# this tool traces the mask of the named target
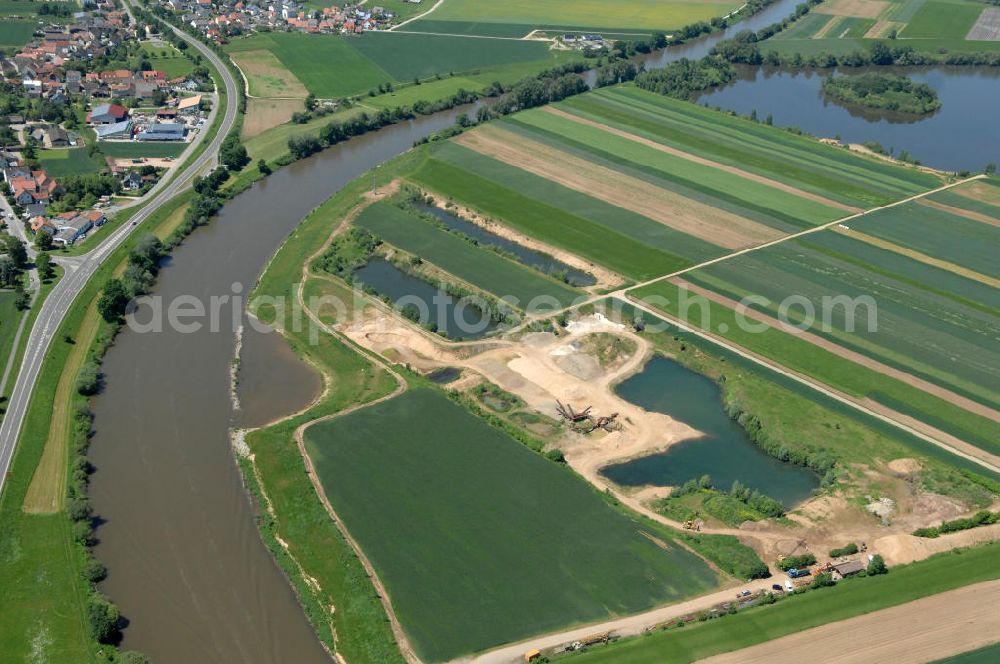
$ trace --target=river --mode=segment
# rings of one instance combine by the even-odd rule
[[[118,604],[128,622],[122,647],[146,652],[155,662],[328,662],[289,585],[258,536],[252,506],[229,447],[228,430],[236,420],[230,405],[230,365],[236,341],[232,323],[216,334],[206,329],[188,334],[169,329],[153,335],[123,331],[105,358],[106,390],[94,400],[96,434],[89,454],[96,468],[91,484],[91,500],[101,519],[96,555],[110,570],[100,589]],[[199,229],[179,248],[162,271],[154,292],[168,302],[183,295],[200,299],[233,294],[233,284],[252,285],[284,238],[311,210],[368,169],[407,150],[416,139],[449,125],[465,107],[398,125],[347,142],[276,172],[229,202],[209,227]],[[305,405],[314,393],[315,383],[293,395],[278,395],[276,403],[260,407],[262,420]],[[703,55],[721,36],[712,37],[648,57],[650,63]],[[739,27],[761,27],[788,13],[798,0],[782,0]],[[245,404],[263,403],[247,394]]]

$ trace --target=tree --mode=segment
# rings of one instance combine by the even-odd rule
[[[51,258],[48,253],[42,252],[36,257],[36,269],[41,280],[46,281],[50,279],[54,276],[54,269],[51,262]],[[43,233],[43,235],[48,235],[47,233]]]
[[[987,164],[983,172],[987,175],[992,175],[996,172],[997,168],[997,164],[992,162]]]
[[[50,250],[53,245],[51,233],[39,230],[36,235],[35,245],[37,249],[44,252]]]
[[[87,613],[92,636],[98,641],[105,642],[116,632],[120,618],[120,614],[118,608],[100,594],[95,593],[89,598]]]
[[[317,98],[313,93],[309,93],[305,99],[304,104],[305,110],[310,112],[314,110],[317,106]]]
[[[229,135],[223,142],[220,152],[220,162],[232,171],[238,171],[248,164],[250,159],[246,149],[239,140],[236,135]]]
[[[257,164],[257,168],[260,174],[263,176],[269,175],[272,171],[272,170],[264,158],[258,160]]]
[[[116,278],[112,278],[106,284],[101,296],[98,301],[98,309],[104,319],[110,323],[115,323],[120,321],[125,312],[130,297],[121,280]]]
[[[11,258],[17,267],[21,268],[27,260],[27,254],[23,241],[13,236],[9,235],[4,238],[5,242],[5,251]]]
[[[882,556],[877,554],[872,557],[872,558],[866,570],[868,576],[887,574],[889,570]]]
[[[94,362],[89,362],[80,369],[75,386],[78,393],[83,396],[91,396],[95,394],[100,390],[102,379],[98,365]]]

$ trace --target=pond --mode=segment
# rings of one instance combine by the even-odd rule
[[[657,355],[638,373],[621,383],[616,390],[619,396],[647,410],[668,415],[704,433],[703,437],[675,444],[669,450],[604,468],[600,473],[621,486],[677,486],[688,480],[708,474],[716,488],[728,489],[735,480],[780,501],[789,508],[806,499],[819,484],[819,477],[809,469],[780,461],[766,454],[750,441],[743,429],[724,412],[719,388],[711,379],[690,370],[670,359]]]
[[[887,149],[894,148],[897,156],[902,149],[929,166],[947,170],[980,170],[990,163],[1000,163],[1000,123],[996,122],[995,109],[1000,108],[1000,69],[940,67],[930,69],[882,68],[878,70],[907,76],[919,83],[926,83],[938,93],[942,108],[935,113],[917,118],[876,112],[832,101],[823,95],[821,88],[823,80],[831,71],[778,71],[771,68],[738,66],[738,78],[726,87],[702,94],[697,99],[698,103],[713,107],[717,106],[747,117],[755,110],[761,120],[771,115],[776,126],[797,127],[814,136],[831,138],[837,136],[849,143],[878,142]],[[867,70],[837,70],[838,74],[857,75]]]
[[[408,274],[385,259],[375,258],[354,273],[353,277],[382,296],[387,296],[395,306],[403,310],[414,308],[419,311],[418,323],[423,324],[431,323],[451,338],[461,340],[481,338],[498,329],[499,323],[492,320],[477,307],[450,295],[424,280]]]
[[[459,378],[462,373],[462,369],[458,367],[442,367],[432,371],[427,374],[427,378],[433,383],[441,385],[447,384],[453,382]]]
[[[504,238],[450,212],[437,206],[417,205],[418,210],[432,214],[450,230],[459,232],[477,241],[480,245],[496,247],[515,256],[518,261],[532,268],[548,274],[565,274],[569,284],[577,287],[594,285],[597,281],[594,276],[584,271],[576,269],[544,253],[533,250],[511,240]]]

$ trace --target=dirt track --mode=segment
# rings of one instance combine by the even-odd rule
[[[593,163],[540,143],[526,139],[515,133],[495,127],[487,126],[461,135],[454,141],[468,148],[615,206],[626,209],[717,246],[729,249],[736,249],[779,238],[783,235],[780,231],[682,196],[639,179]]]
[[[870,664],[880,662],[909,663],[928,662],[985,646],[997,641],[1000,633],[1000,579],[943,593],[865,615],[811,629],[745,649],[701,660],[706,664],[797,664],[808,661],[819,661],[819,652],[823,662],[831,664]]]

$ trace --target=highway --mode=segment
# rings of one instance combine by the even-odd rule
[[[41,366],[54,337],[71,305],[100,266],[132,233],[142,229],[142,223],[163,205],[189,187],[193,177],[206,168],[214,167],[222,142],[235,123],[238,106],[238,90],[233,75],[219,56],[203,43],[172,26],[165,24],[198,51],[216,68],[222,78],[225,90],[226,106],[222,122],[205,151],[177,176],[170,180],[165,175],[162,187],[149,193],[152,199],[125,224],[115,229],[91,251],[71,261],[60,261],[66,269],[65,274],[45,300],[30,332],[25,352],[7,407],[7,412],[0,426],[0,494],[2,492],[13,457],[16,445]],[[210,127],[219,107],[216,103],[206,127]],[[132,19],[130,2],[126,1],[123,5]]]

